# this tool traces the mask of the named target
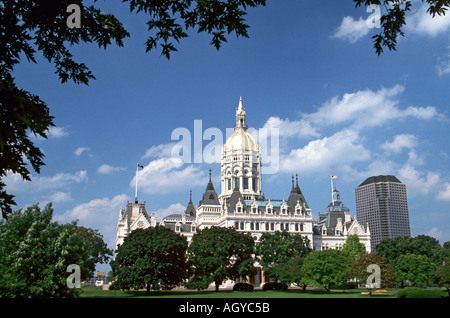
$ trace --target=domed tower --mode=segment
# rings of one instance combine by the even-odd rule
[[[242,103],[242,98],[240,98],[238,107],[236,110],[236,124],[234,128],[234,132],[227,140],[223,148],[221,163],[221,194],[219,197],[222,202],[230,197],[234,188],[238,188],[245,201],[254,198],[262,198],[261,185],[261,161],[260,148],[254,139],[247,131],[248,127],[245,122],[246,118],[246,113]]]

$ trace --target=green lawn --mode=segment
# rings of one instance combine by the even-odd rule
[[[395,298],[403,294],[408,298],[440,298],[448,295],[444,289],[434,288],[423,289],[419,288],[386,289],[386,293],[376,293],[371,296],[360,294],[366,290],[348,289],[350,290],[332,290],[330,294],[323,290],[319,289],[303,291],[299,289],[290,289],[286,291],[271,291],[255,290],[251,292],[222,290],[218,292],[212,291],[187,291],[183,290],[161,291],[159,292],[153,291],[150,296],[146,296],[144,291],[115,291],[113,290],[103,291],[101,287],[87,287],[83,286],[81,293],[81,297],[90,298],[139,298],[143,297],[160,298],[253,298],[367,298]]]

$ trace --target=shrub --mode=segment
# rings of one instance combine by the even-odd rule
[[[444,296],[445,294],[443,290],[437,289],[430,289],[415,287],[406,287],[398,292],[397,295],[398,298],[440,298]]]
[[[285,284],[278,282],[268,282],[270,283],[265,283],[263,286],[263,290],[287,290],[288,286]]]
[[[254,286],[252,284],[246,283],[238,283],[234,285],[233,290],[234,291],[252,291],[254,290]]]

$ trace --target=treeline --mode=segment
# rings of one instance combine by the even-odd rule
[[[180,285],[192,289],[206,289],[213,283],[217,289],[225,280],[248,280],[256,273],[255,264],[259,264],[271,282],[280,282],[279,286],[287,286],[292,283],[302,287],[311,286],[322,287],[329,291],[332,288],[365,287],[367,279],[372,272],[367,270],[369,265],[375,264],[380,267],[381,288],[410,285],[429,286],[435,284],[441,285],[448,283],[450,255],[450,242],[445,242],[442,247],[437,240],[429,236],[421,235],[414,238],[404,237],[383,240],[377,247],[377,252],[366,253],[364,246],[359,240],[357,235],[350,235],[341,250],[312,251],[309,247],[310,241],[301,235],[284,232],[263,233],[257,246],[250,234],[237,231],[233,228],[214,227],[198,230],[193,236],[189,246],[186,237],[162,227],[135,230],[126,237],[123,244],[118,248],[115,260],[111,262],[113,282],[110,289],[125,289],[168,290]]]
[[[424,286],[449,284],[450,242],[445,242],[442,247],[437,240],[423,234],[414,238],[404,237],[383,240],[373,253],[367,253],[356,235],[349,236],[341,250],[311,251],[309,239],[300,235],[284,232],[263,233],[257,245],[249,233],[237,231],[233,228],[213,227],[196,231],[189,245],[187,238],[166,228],[158,226],[145,229],[138,229],[130,233],[116,252],[115,259],[110,262],[112,270],[108,276],[113,278],[111,289],[130,289],[165,290],[180,286],[199,290],[208,288],[212,283],[218,288],[224,281],[241,279],[245,281],[256,274],[255,265],[260,266],[271,282],[280,282],[272,286],[286,286],[290,284],[324,287],[328,290],[338,287],[364,286],[368,277],[371,273],[367,271],[369,265],[376,264],[381,268],[381,287],[415,285]],[[79,266],[79,281],[93,276],[96,264],[109,262],[113,254],[104,241],[102,235],[96,230],[79,226],[76,221],[65,225],[52,221],[53,207],[49,204],[42,209],[37,205],[13,212],[7,219],[0,220],[0,297],[77,297],[80,289],[68,284],[72,274],[67,267],[72,264]]]

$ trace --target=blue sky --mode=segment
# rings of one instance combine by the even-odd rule
[[[266,6],[250,10],[247,19],[250,37],[237,39],[233,34],[218,52],[209,44],[209,35],[192,33],[180,43],[169,61],[160,56],[160,51],[145,52],[146,28],[144,15],[130,15],[127,6],[120,3],[98,2],[103,11],[115,14],[131,34],[122,48],[112,46],[106,50],[83,44],[72,48],[76,61],[85,62],[96,77],[88,86],[60,83],[52,66],[39,57],[36,65],[24,60],[13,72],[18,85],[37,95],[48,104],[57,127],[51,130],[47,140],[35,140],[46,156],[40,175],[32,172],[32,182],[25,182],[10,173],[6,180],[9,191],[16,195],[17,208],[31,204],[53,202],[56,220],[63,222],[79,219],[79,224],[99,229],[110,248],[114,247],[118,211],[134,198],[134,180],[137,159],[144,166],[139,179],[138,199],[146,202],[148,211],[157,213],[159,221],[164,215],[183,212],[192,188],[194,204],[201,199],[211,167],[216,192],[220,193],[220,163],[184,163],[170,158],[171,134],[176,128],[185,128],[190,131],[194,148],[194,120],[201,120],[203,129],[217,128],[223,131],[234,126],[236,108],[241,95],[247,114],[247,124],[252,128],[275,127],[280,131],[280,164],[278,174],[263,175],[263,191],[267,198],[282,199],[289,195],[292,174],[299,173],[300,186],[316,219],[331,201],[329,172],[339,175],[336,184],[343,201],[355,215],[354,189],[369,176],[383,174],[393,174],[406,184],[412,235],[428,234],[442,242],[450,240],[448,205],[450,201],[449,141],[450,57],[450,15],[430,20],[424,12],[421,1],[415,1],[415,10],[408,15],[404,38],[399,39],[397,51],[376,55],[371,37],[380,29],[367,27],[366,20],[371,13],[362,8],[354,8],[353,1],[323,1],[319,6],[313,1],[269,1]],[[203,140],[202,149],[211,141]]]

